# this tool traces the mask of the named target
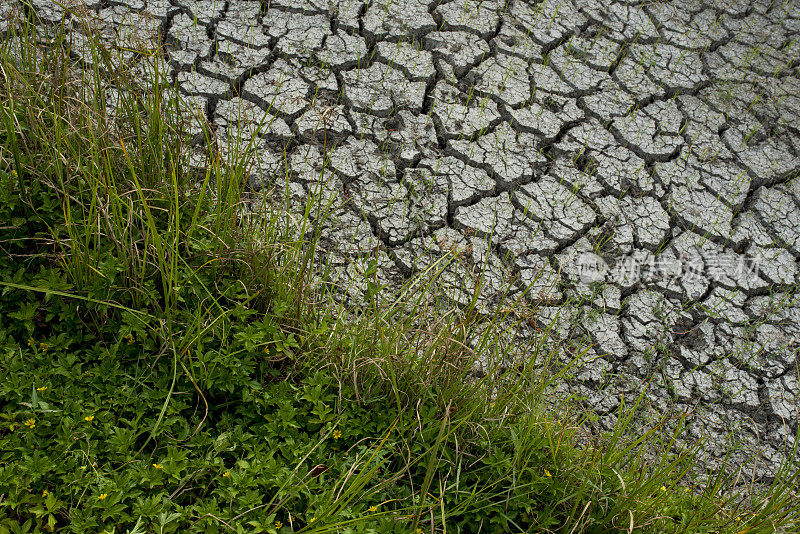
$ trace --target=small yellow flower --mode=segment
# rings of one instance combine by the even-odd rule
[[[338,429],[333,431],[333,438],[336,439],[340,438],[342,434],[341,433]]]
[[[32,418],[27,420],[23,423],[31,429],[33,429],[35,426],[36,420]]]
[[[85,421],[89,422],[93,421],[94,417],[94,415],[90,415],[90,416],[83,417]]]
[[[42,497],[47,497],[48,493],[49,493],[48,490],[45,489],[42,494]]]
[[[666,486],[664,486],[662,485],[660,489],[662,490],[660,491],[665,491],[667,490]]]
[[[35,344],[35,340],[33,338],[29,338],[27,342],[27,343],[29,347],[33,347]]]
[[[369,512],[373,513],[377,511],[377,506],[372,506],[368,508],[368,512]]]
[[[46,343],[42,342],[41,341],[39,345],[42,351],[46,351],[49,345]]]
[[[134,338],[132,334],[130,333],[123,337],[124,341],[125,339],[126,344],[130,345],[133,344],[134,340]]]
[[[548,477],[552,477],[552,475],[546,468],[544,471],[545,476]]]
[[[162,464],[154,463],[151,465],[156,469],[162,469],[163,467],[163,465]]]
[[[48,386],[41,386],[43,387],[36,388],[36,391],[42,392],[48,389]]]
[[[314,522],[316,521],[316,517],[312,517],[309,521],[309,524]]]
[[[227,477],[231,474],[229,473],[231,472],[227,471],[222,474],[223,477]]]
[[[108,494],[106,493],[102,493],[98,498],[99,500],[103,500],[107,498],[108,496]]]
[[[276,529],[280,529],[282,526],[283,525],[281,521],[279,520],[275,522],[275,525]]]

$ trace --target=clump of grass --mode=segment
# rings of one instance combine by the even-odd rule
[[[109,532],[532,532],[765,532],[797,526],[799,508],[787,477],[754,506],[738,509],[720,493],[724,475],[701,488],[679,489],[679,482],[692,465],[691,451],[674,457],[667,441],[657,462],[648,454],[662,424],[633,442],[624,439],[625,417],[615,431],[588,445],[580,429],[586,415],[549,401],[545,393],[560,376],[543,373],[556,354],[544,336],[515,350],[515,331],[525,319],[498,312],[490,322],[478,320],[476,299],[464,309],[444,313],[425,296],[435,285],[409,290],[387,303],[374,283],[366,307],[357,311],[335,301],[313,278],[315,239],[310,216],[321,199],[311,199],[304,220],[290,226],[277,209],[242,218],[243,185],[252,165],[247,143],[223,159],[211,143],[202,172],[191,172],[183,123],[193,112],[158,72],[144,85],[99,43],[89,39],[94,59],[88,69],[68,59],[61,32],[46,48],[39,44],[37,28],[22,20],[4,41],[0,61],[3,86],[0,113],[0,212],[1,280],[0,357],[8,376],[0,386],[0,532],[54,531]],[[484,363],[484,377],[472,373],[478,358]],[[117,95],[109,116],[109,94]]]

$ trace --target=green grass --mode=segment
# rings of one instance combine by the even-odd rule
[[[631,438],[625,430],[638,412],[634,402],[611,433],[588,437],[582,429],[587,415],[553,401],[546,393],[562,376],[545,372],[556,355],[545,335],[513,350],[514,321],[528,320],[505,308],[488,323],[478,320],[476,299],[465,309],[444,311],[435,305],[436,273],[450,257],[426,272],[425,282],[385,299],[375,278],[368,280],[366,306],[356,311],[339,302],[314,278],[316,231],[328,207],[320,194],[309,201],[303,220],[293,222],[282,206],[268,203],[258,216],[241,217],[243,183],[253,168],[252,151],[244,137],[225,159],[211,150],[203,172],[189,172],[186,127],[192,113],[159,73],[146,85],[121,68],[112,52],[93,42],[94,68],[82,69],[68,59],[59,34],[51,46],[40,48],[35,28],[22,21],[0,51],[0,310],[0,359],[0,532],[488,532],[770,532],[797,529],[800,512],[790,473],[749,501],[729,491],[730,478],[720,473],[701,485],[691,486],[692,451],[672,455],[675,433],[663,433],[667,420],[655,421],[646,433]],[[121,95],[115,118],[106,114],[109,85]],[[487,364],[484,379],[471,374],[478,358]],[[534,357],[509,366],[518,351]]]

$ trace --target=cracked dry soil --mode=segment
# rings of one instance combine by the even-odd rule
[[[254,197],[274,187],[300,202],[317,192],[335,205],[323,232],[323,250],[336,278],[358,299],[367,263],[376,256],[380,283],[398,286],[425,271],[443,255],[458,249],[462,255],[441,274],[450,300],[467,303],[481,271],[486,279],[479,298],[490,307],[503,291],[535,312],[529,337],[552,322],[557,340],[587,346],[586,362],[561,390],[581,396],[606,425],[613,424],[621,400],[644,390],[653,411],[691,412],[686,440],[709,436],[705,462],[713,470],[735,438],[734,466],[755,467],[755,476],[767,481],[793,444],[798,428],[798,351],[800,347],[800,177],[800,5],[794,0],[608,0],[339,0],[101,0],[73,3],[147,83],[153,72],[133,49],[143,43],[154,51],[187,102],[205,117],[188,126],[188,135],[201,133],[203,120],[214,126],[220,152],[230,151],[237,130],[254,143],[257,166],[249,180]],[[1,0],[0,15],[22,9],[44,27],[67,23],[72,57],[90,63],[78,18],[50,0]]]

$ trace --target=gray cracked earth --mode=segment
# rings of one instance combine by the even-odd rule
[[[566,347],[582,344],[587,350],[582,366],[561,390],[581,396],[606,425],[613,424],[623,396],[628,400],[643,391],[654,411],[690,412],[687,440],[709,435],[706,464],[714,469],[733,438],[738,441],[732,465],[753,467],[755,476],[767,481],[794,442],[798,426],[798,351],[800,347],[800,176],[800,5],[794,1],[452,0],[262,0],[105,0],[75,5],[147,82],[153,71],[133,48],[141,42],[158,52],[170,79],[215,129],[220,153],[231,152],[236,131],[255,144],[257,166],[249,181],[255,197],[274,187],[300,202],[315,194],[334,205],[322,234],[327,263],[355,300],[363,292],[369,259],[376,258],[380,283],[398,286],[422,274],[445,255],[457,252],[440,277],[450,300],[464,305],[471,299],[481,272],[480,302],[489,310],[504,294],[531,313],[529,337],[551,324],[555,338]],[[0,15],[21,8],[45,26],[68,22],[72,56],[91,62],[76,18],[50,0],[1,1]],[[202,133],[201,118],[186,133]]]

